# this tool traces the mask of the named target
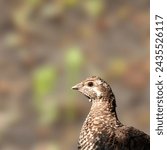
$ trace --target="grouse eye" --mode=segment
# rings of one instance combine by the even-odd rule
[[[94,85],[93,82],[88,82],[88,86],[91,87]]]

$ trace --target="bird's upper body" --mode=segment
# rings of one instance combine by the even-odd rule
[[[115,97],[110,87],[105,81],[100,78],[96,76],[93,76],[88,78],[80,83],[72,87],[72,89],[77,90],[82,93],[87,97],[88,97],[92,104],[90,111],[82,127],[79,138],[78,145],[78,149],[81,150],[149,150],[150,148],[150,139],[148,135],[143,132],[132,127],[128,127],[124,125],[118,120],[116,112],[116,104]]]

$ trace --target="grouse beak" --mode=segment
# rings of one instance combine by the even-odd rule
[[[77,85],[76,85],[71,88],[74,90],[78,90],[78,89]]]
[[[82,86],[82,84],[80,83],[75,85],[71,88],[74,90],[79,90]]]

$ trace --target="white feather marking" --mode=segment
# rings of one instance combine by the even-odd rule
[[[100,84],[99,85],[103,82],[100,80],[95,81],[98,83],[96,84]]]
[[[92,99],[89,99],[89,102],[92,102]]]
[[[96,93],[98,97],[102,95],[101,94],[102,92],[97,89],[99,88],[95,87],[93,89]]]

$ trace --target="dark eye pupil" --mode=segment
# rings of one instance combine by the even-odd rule
[[[93,86],[93,82],[88,82],[88,86],[91,87]]]

